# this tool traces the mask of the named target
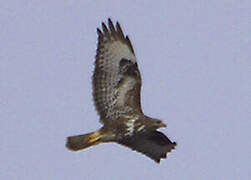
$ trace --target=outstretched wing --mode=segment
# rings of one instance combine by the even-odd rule
[[[124,116],[124,117],[132,115],[136,113],[142,113],[140,101],[141,78],[136,59],[133,48],[128,36],[125,37],[120,26],[118,22],[117,22],[115,27],[110,19],[108,19],[108,27],[102,22],[102,31],[99,29],[97,29],[98,37],[98,45],[95,64],[95,68],[93,78],[93,93],[95,105],[100,117],[101,122],[106,123]]]

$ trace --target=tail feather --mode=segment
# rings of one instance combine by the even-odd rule
[[[82,135],[71,136],[67,138],[67,140],[66,147],[70,150],[76,151],[84,149],[89,147],[95,145],[99,144],[101,141],[101,133],[98,131],[96,131],[94,132]]]

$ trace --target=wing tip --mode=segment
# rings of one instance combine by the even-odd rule
[[[165,153],[160,156],[155,158],[153,156],[152,158],[156,163],[160,163],[162,159],[166,159],[169,153],[170,153],[174,150],[175,150],[176,145],[177,147],[177,143],[176,142],[172,142],[170,145],[170,146],[169,150],[165,152]]]
[[[150,132],[146,132],[135,134],[131,137],[126,137],[119,142],[121,144],[130,148],[135,151],[137,151],[145,155],[156,162],[156,163],[160,163],[161,159],[166,159],[169,153],[174,150],[177,144],[176,142],[172,142],[162,133],[158,131],[148,131]]]
[[[108,34],[109,32],[109,31],[105,23],[103,21],[102,24],[102,29],[104,33],[104,34]]]
[[[110,17],[109,19],[108,17],[108,21],[107,26],[103,21],[101,24],[102,29],[98,28],[97,29],[97,33],[99,37],[103,37],[105,36],[109,39],[111,39],[111,37],[115,38],[115,39],[119,38],[123,42],[128,45],[131,50],[132,53],[135,54],[132,44],[128,36],[125,36],[119,22],[117,20],[115,27],[113,22]]]
[[[102,31],[98,28],[97,29],[97,33],[100,37],[102,35]]]

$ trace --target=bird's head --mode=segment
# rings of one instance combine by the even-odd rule
[[[148,116],[148,122],[151,122],[151,127],[154,129],[164,128],[167,127],[165,123],[162,121],[158,119],[153,118],[149,118]]]
[[[164,128],[167,127],[165,123],[163,121],[155,119],[155,123],[156,127],[160,128]]]

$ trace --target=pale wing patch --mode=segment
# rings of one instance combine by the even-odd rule
[[[111,52],[112,58],[118,60],[118,61],[115,62],[119,62],[120,59],[129,59],[133,62],[135,63],[136,62],[136,58],[135,55],[134,55],[126,44],[121,42],[122,41],[112,41],[114,42],[110,43],[110,46],[107,46]]]
[[[117,41],[108,41],[103,48],[100,48],[100,53],[104,58],[104,60],[103,61],[99,61],[99,68],[103,69],[106,72],[110,74],[111,73],[113,73],[117,75],[119,68],[119,63],[121,59],[129,59],[134,63],[136,63],[136,59],[135,55],[134,55],[126,44],[120,41],[116,40]]]
[[[135,79],[128,76],[128,77],[125,78],[119,88],[119,93],[117,99],[117,105],[120,106],[124,106],[126,101],[126,96],[127,92],[133,89],[136,83]]]

